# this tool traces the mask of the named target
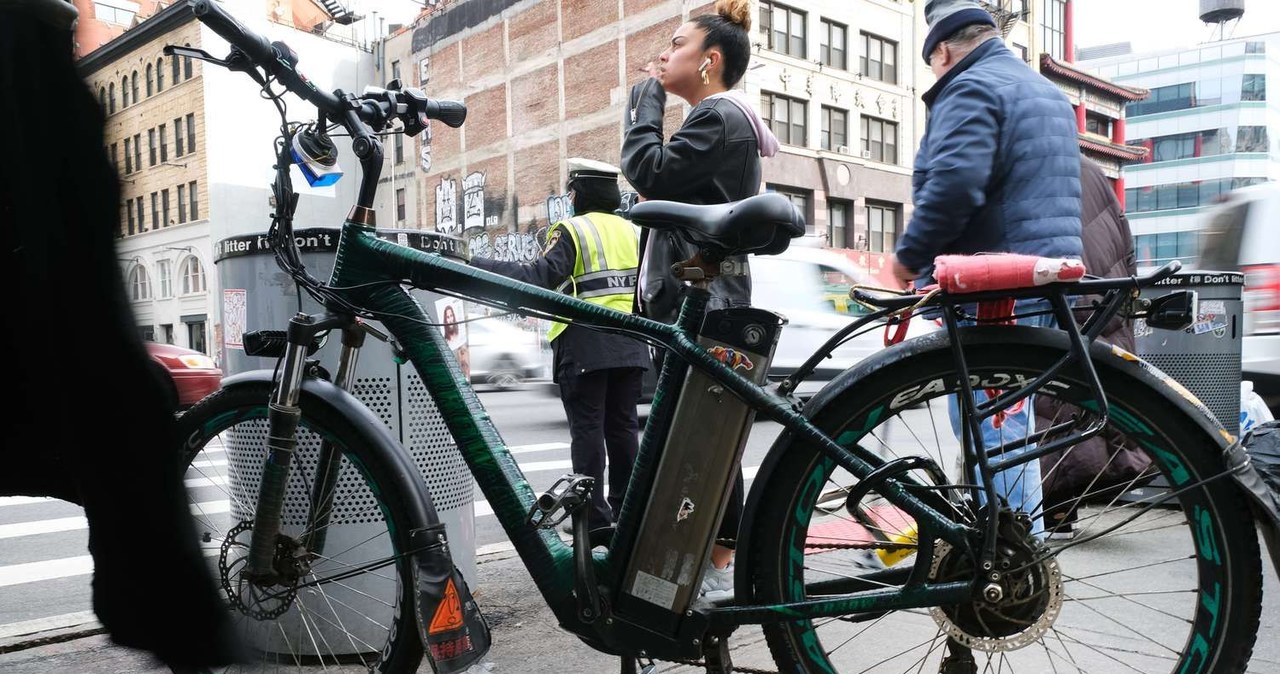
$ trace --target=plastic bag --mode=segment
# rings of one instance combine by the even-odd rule
[[[1239,433],[1244,434],[1266,422],[1272,421],[1274,417],[1260,395],[1253,390],[1253,385],[1251,381],[1245,380],[1240,382],[1240,414]]]
[[[1262,478],[1276,502],[1280,505],[1280,421],[1270,420],[1258,424],[1244,436],[1243,443],[1254,467]]]

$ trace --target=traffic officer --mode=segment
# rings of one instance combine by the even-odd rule
[[[569,323],[554,323],[547,334],[553,348],[553,373],[570,426],[573,472],[593,477],[595,482],[588,522],[591,530],[610,525],[618,514],[638,449],[638,425],[637,408],[644,372],[651,362],[646,346],[630,337],[602,332]],[[638,237],[634,225],[613,213],[620,207],[619,168],[600,161],[572,157],[568,162],[568,191],[576,216],[551,224],[542,256],[528,264],[473,257],[472,265],[513,279],[564,292],[594,304],[630,313],[638,271]],[[604,477],[607,454],[609,491],[607,500]]]

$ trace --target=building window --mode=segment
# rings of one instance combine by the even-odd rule
[[[873,202],[868,199],[865,210],[868,234],[867,239],[868,251],[875,252],[888,253],[895,251],[898,235],[898,209],[896,205],[882,202]]]
[[[392,79],[398,81],[401,75],[400,63],[399,59],[391,62],[391,71]],[[402,85],[405,83],[401,83]]]
[[[1107,117],[1087,112],[1086,115],[1086,132],[1105,137],[1110,139],[1112,127],[1112,121]]]
[[[163,343],[168,344],[174,344],[174,333],[173,324],[162,324],[160,327],[160,338]]]
[[[1265,74],[1244,74],[1243,79],[1241,98],[1242,101],[1266,101]]]
[[[132,74],[130,79],[131,81],[131,97],[135,105],[140,101],[139,90],[138,73],[135,69]]]
[[[180,59],[176,54],[171,57],[171,81],[175,85],[181,81],[181,66]]]
[[[133,138],[134,150],[134,164],[135,170],[141,170],[143,165],[142,161],[141,146],[141,134],[135,134]]]
[[[145,210],[143,198],[140,196],[135,199],[138,224],[139,231],[145,231]]]
[[[1135,236],[1135,256],[1139,265],[1162,265],[1175,259],[1188,260],[1196,257],[1199,252],[1199,232],[1193,230]]]
[[[195,118],[194,112],[186,116],[187,153],[191,153],[196,151],[196,141]]]
[[[148,97],[153,96],[154,75],[152,63],[146,66],[146,93]]]
[[[766,185],[767,191],[775,192],[788,198],[802,215],[806,223],[806,235],[813,235],[815,231],[812,214],[810,210],[812,202],[812,191],[772,185]]]
[[[149,158],[149,166],[155,166],[157,161],[156,132],[154,128],[148,130]]]
[[[118,7],[114,6],[109,2],[94,2],[94,17],[98,20],[104,22],[126,27],[130,27],[137,13],[126,6],[134,3],[115,3],[126,5],[125,7]]]
[[[130,272],[129,283],[132,301],[141,301],[150,299],[151,293],[148,275],[144,266],[138,263]]]
[[[109,94],[108,103],[108,114],[114,114],[116,110],[116,99],[114,82],[109,84],[108,90]]]
[[[861,121],[861,137],[863,157],[874,161],[892,164],[896,164],[898,160],[897,151],[897,141],[898,127],[897,123],[866,116],[862,116]]]
[[[828,199],[828,237],[830,246],[836,248],[848,248],[850,243],[847,239],[848,225],[848,217],[851,210],[848,202]]]
[[[862,37],[862,54],[860,58],[860,72],[862,76],[878,81],[893,84],[898,83],[897,66],[897,43],[863,32]]]
[[[1149,151],[1142,163],[1152,163],[1226,154],[1239,151],[1237,142],[1233,139],[1230,128],[1220,128],[1188,133],[1125,141],[1129,145],[1146,147]],[[1237,137],[1244,136],[1248,147],[1257,147],[1257,139],[1253,132],[1247,130],[1255,127],[1239,127]]]
[[[168,227],[172,222],[170,215],[170,192],[168,188],[161,190],[161,198],[163,219],[161,222],[161,227]]]
[[[394,164],[400,164],[404,162],[404,140],[403,133],[394,133],[393,150]]]
[[[125,173],[127,175],[133,171],[133,154],[131,148],[131,144],[132,140],[129,138],[125,138],[124,143]]]
[[[129,90],[129,78],[127,75],[122,78],[121,85],[121,109],[126,108],[130,105]]]
[[[182,294],[185,295],[206,292],[205,277],[202,266],[199,261],[195,256],[190,256],[185,259],[181,270],[182,286]]]
[[[781,143],[802,146],[807,144],[806,124],[807,116],[807,102],[767,92],[762,94],[762,108],[764,119]]]
[[[1019,56],[1023,62],[1030,63],[1029,51],[1027,47],[1017,43],[1013,43],[1012,48]]]
[[[1043,9],[1042,16],[1042,41],[1043,49],[1056,59],[1063,59],[1066,50],[1065,41],[1066,7],[1066,0],[1041,0]]]
[[[161,226],[162,221],[160,217],[159,204],[159,196],[158,192],[153,192],[150,194],[151,200],[152,224],[153,229]]]
[[[99,92],[99,100],[100,106],[105,114],[107,111],[107,96],[106,89],[100,87]]]
[[[133,200],[127,200],[127,232],[129,236],[135,234],[135,225],[134,204]]]
[[[190,79],[193,75],[193,66],[191,56],[183,56],[183,79]],[[187,47],[190,47],[190,44],[186,44]]]
[[[847,27],[823,18],[820,39],[820,62],[824,65],[847,71]]]
[[[1130,117],[1169,111],[1187,109],[1203,105],[1213,105],[1221,102],[1220,93],[1209,100],[1205,100],[1204,92],[1197,96],[1196,83],[1184,83],[1154,88],[1150,90],[1150,94],[1145,100],[1129,103],[1126,107],[1126,115]]]
[[[111,159],[113,168],[118,172],[120,168],[119,164],[118,151],[118,143],[112,143],[110,151],[111,155]],[[127,155],[127,148],[126,150],[126,157]]]
[[[768,49],[802,59],[806,58],[806,13],[768,0],[761,0],[760,5],[760,25],[761,35]]]
[[[160,162],[168,162],[168,154],[167,131],[165,123],[159,126],[160,154]]]
[[[173,294],[172,272],[170,260],[160,260],[157,264],[157,271],[159,280],[160,298],[171,298]]]
[[[175,157],[181,157],[184,153],[184,139],[182,129],[182,118],[175,118],[173,121],[175,132]]]
[[[190,219],[194,221],[199,218],[199,214],[197,190],[197,184],[195,180],[188,183],[188,192],[190,200]]]
[[[847,112],[836,108],[823,106],[822,115],[821,149],[844,153],[848,153],[847,140],[848,127],[847,122]]]
[[[164,89],[164,81],[163,58],[162,56],[157,60],[156,67],[156,82],[157,84],[156,89],[157,93]]]
[[[1218,203],[1223,195],[1235,189],[1266,182],[1266,177],[1239,177],[1213,180],[1208,180],[1130,188],[1126,189],[1125,213],[1137,213],[1171,209],[1193,208]]]
[[[396,190],[396,218],[398,222],[404,222],[406,218],[406,200],[405,189],[401,188]]]
[[[177,185],[177,218],[179,223],[183,223],[187,221],[186,200],[186,185]]]

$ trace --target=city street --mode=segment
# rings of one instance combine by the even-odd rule
[[[0,645],[10,634],[37,624],[52,629],[93,620],[88,592],[92,565],[86,554],[87,533],[78,508],[63,503],[36,499],[0,498]],[[479,561],[477,597],[494,627],[494,647],[489,660],[497,672],[550,671],[587,674],[611,670],[611,661],[556,628],[519,561],[511,552],[482,495],[476,494],[477,547],[484,553]],[[570,469],[567,428],[560,403],[535,384],[519,390],[480,393],[485,404],[535,490],[545,488]],[[0,672],[43,672],[56,661],[58,671],[162,672],[144,656],[111,646],[105,636],[97,635],[0,656]],[[1280,603],[1275,571],[1265,559],[1265,586],[1262,622],[1250,672],[1280,672]],[[746,453],[743,469],[749,485],[779,428],[770,422],[756,422]],[[767,657],[757,628],[734,637],[742,664],[765,665]],[[895,442],[896,428],[887,428],[881,440],[898,443],[917,438],[930,423],[927,410],[917,409],[907,421],[911,428]],[[1105,549],[1081,548],[1072,568],[1103,568],[1123,560],[1109,560]],[[568,663],[559,663],[552,669],[524,669],[555,650],[574,654]],[[1135,625],[1143,633],[1154,633],[1158,625]],[[688,667],[663,668],[664,672],[693,672]],[[936,457],[946,463],[948,455]]]

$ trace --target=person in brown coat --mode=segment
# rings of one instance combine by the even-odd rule
[[[1051,538],[1064,539],[1074,535],[1078,503],[1104,499],[1108,502],[1121,492],[1140,485],[1136,478],[1146,477],[1151,459],[1108,426],[1100,436],[1040,458],[1046,530]],[[1131,229],[1111,184],[1097,164],[1082,157],[1081,164],[1083,260],[1089,274],[1105,278],[1132,276],[1137,273]],[[1082,414],[1079,409],[1046,396],[1036,396],[1035,406],[1037,429],[1043,429]],[[1136,346],[1131,322],[1117,316],[1102,332],[1099,339],[1132,352]],[[1075,318],[1082,324],[1093,312],[1080,310]],[[1093,297],[1078,298],[1077,305],[1090,306]]]

